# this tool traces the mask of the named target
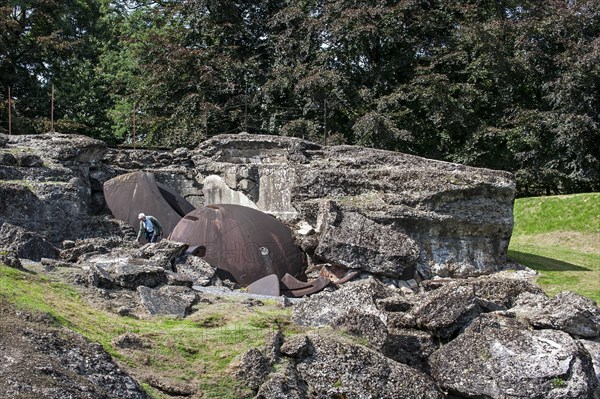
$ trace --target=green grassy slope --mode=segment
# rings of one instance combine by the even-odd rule
[[[571,290],[591,298],[600,304],[600,193],[583,194],[516,199],[514,209],[515,224],[508,255],[517,262],[537,270],[540,274],[537,281],[548,294],[553,295],[563,290]]]

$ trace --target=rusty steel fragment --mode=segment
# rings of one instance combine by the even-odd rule
[[[258,280],[247,286],[246,291],[251,294],[255,294],[273,296],[280,296],[280,285],[278,276],[275,274],[271,274]]]
[[[337,280],[331,282],[334,283],[332,284],[339,285],[343,284],[346,282],[352,279],[361,273],[360,272],[359,270],[350,270],[345,276]]]
[[[274,217],[255,209],[239,205],[227,204],[214,204],[192,211],[179,222],[169,237],[172,240],[186,243],[193,247],[196,253],[204,253],[203,257],[209,264],[230,274],[238,284],[245,287],[264,277],[274,273],[279,279],[287,273],[296,276],[302,276],[303,262],[302,254],[295,244],[290,230]]]
[[[291,275],[289,274],[285,274],[281,279],[281,281],[286,289],[291,290],[295,290],[307,288],[313,286],[308,282],[304,282],[297,279]]]
[[[156,217],[162,225],[164,235],[169,235],[185,213],[195,209],[190,203],[172,189],[157,182],[152,173],[138,171],[117,176],[105,182],[103,188],[104,194],[108,207],[116,218],[130,224],[138,233],[139,227],[138,213],[143,213]]]
[[[322,290],[332,282],[329,279],[323,276],[319,276],[319,277],[306,283],[298,280],[290,276],[285,279],[288,284],[284,283],[284,284],[287,289],[283,291],[284,295],[294,297],[301,297],[306,295],[310,295],[318,292]],[[298,287],[296,288],[290,288],[292,287]]]

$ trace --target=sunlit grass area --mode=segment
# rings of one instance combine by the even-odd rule
[[[266,301],[264,305],[248,308],[238,300],[225,300],[210,304],[198,304],[196,312],[186,319],[163,317],[146,320],[120,316],[102,311],[88,305],[75,287],[56,281],[47,276],[13,269],[0,264],[0,299],[6,300],[25,310],[48,313],[59,323],[83,335],[92,341],[99,343],[130,372],[140,381],[152,398],[167,397],[147,383],[148,377],[152,376],[195,387],[198,391],[198,397],[215,398],[238,398],[251,396],[251,392],[232,377],[228,369],[230,364],[236,357],[252,347],[262,346],[268,337],[279,328],[285,328],[289,322],[290,310],[277,305],[275,301]],[[141,349],[122,349],[113,344],[116,338],[127,332],[137,334],[149,347]]]
[[[571,290],[591,298],[600,304],[600,193],[591,193],[559,196],[516,199],[514,209],[515,226],[509,249],[509,256],[518,263],[531,267],[540,273],[537,281],[550,296],[564,290]]]

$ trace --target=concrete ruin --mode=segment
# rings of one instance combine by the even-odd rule
[[[506,254],[513,226],[512,209],[515,192],[515,178],[507,172],[476,168],[398,153],[353,146],[324,146],[294,138],[242,134],[217,136],[205,141],[195,150],[156,151],[107,148],[104,143],[86,137],[57,134],[32,136],[2,136],[0,151],[0,224],[9,223],[41,236],[61,249],[61,241],[104,236],[122,236],[123,228],[107,212],[102,191],[102,184],[111,178],[129,172],[142,170],[153,173],[158,182],[174,189],[196,207],[214,203],[236,203],[253,207],[276,216],[294,230],[297,243],[306,254],[310,265],[328,264],[375,274],[395,281],[428,279],[434,277],[467,277],[487,274],[504,268],[509,261]]]

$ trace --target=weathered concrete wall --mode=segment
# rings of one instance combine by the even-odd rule
[[[484,274],[500,269],[507,261],[506,252],[513,226],[512,209],[515,191],[514,177],[508,172],[488,170],[426,159],[410,155],[351,146],[324,147],[297,139],[271,136],[229,135],[216,137],[203,143],[194,153],[194,162],[198,170],[214,173],[238,171],[251,167],[254,174],[241,173],[227,182],[232,189],[244,191],[240,183],[243,179],[258,185],[258,197],[255,201],[261,210],[295,221],[304,220],[316,227],[320,235],[316,253],[320,260],[368,270],[382,270],[382,262],[389,263],[381,274],[399,278],[410,266],[412,244],[395,254],[393,249],[400,235],[416,245],[418,254],[412,265],[425,277],[438,276],[464,276]],[[323,201],[334,203],[340,220],[318,227],[317,220],[322,217]],[[342,222],[353,218],[369,221],[360,225]],[[382,231],[389,231],[389,241],[382,237]]]
[[[333,263],[395,278],[406,278],[417,269],[425,279],[435,275],[460,277],[490,273],[503,267],[507,261],[506,252],[512,230],[512,209],[515,191],[514,177],[509,173],[431,160],[404,154],[352,146],[322,146],[295,138],[241,134],[218,136],[204,142],[195,150],[180,149],[169,151],[107,149],[103,143],[81,136],[51,135],[2,137],[0,151],[0,199],[3,203],[0,219],[33,231],[43,231],[53,242],[80,235],[90,217],[102,207],[102,182],[119,174],[141,169],[155,173],[157,180],[175,189],[197,207],[216,202],[235,203],[256,207],[285,221],[292,226],[308,222],[317,234],[302,244],[307,253],[314,255],[314,262]],[[328,213],[335,208],[335,218]],[[39,220],[29,215],[42,215]]]

